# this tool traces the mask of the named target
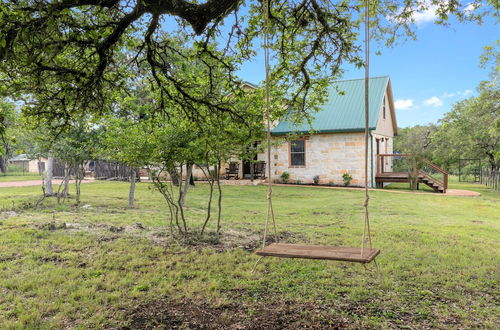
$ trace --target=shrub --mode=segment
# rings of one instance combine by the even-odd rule
[[[329,181],[328,184],[328,185],[333,186],[334,184],[334,182],[333,181]]]
[[[315,175],[313,178],[313,181],[314,185],[318,185],[320,181],[320,177],[319,175]]]
[[[347,172],[346,172],[342,175],[343,181],[345,186],[347,186],[351,183],[352,179],[352,176]]]
[[[302,184],[302,180],[298,179],[295,181],[295,184],[299,185]]]
[[[280,176],[283,183],[287,183],[289,179],[290,175],[289,173],[285,171],[285,172],[282,173],[281,176]]]

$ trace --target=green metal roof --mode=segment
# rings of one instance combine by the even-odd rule
[[[328,99],[326,103],[320,106],[320,110],[312,115],[312,127],[306,122],[301,124],[295,125],[286,119],[282,120],[271,132],[277,135],[291,133],[308,133],[312,130],[321,133],[344,132],[363,131],[365,126],[364,111],[364,79],[354,79],[337,81],[328,88]],[[373,77],[369,79],[369,129],[375,129],[376,128],[383,99],[389,80],[388,76],[381,77]],[[344,95],[340,95],[338,91],[344,92]]]

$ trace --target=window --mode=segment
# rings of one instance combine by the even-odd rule
[[[383,119],[386,119],[386,100],[384,95],[383,102]]]
[[[305,166],[305,140],[295,140],[290,143],[290,166]]]

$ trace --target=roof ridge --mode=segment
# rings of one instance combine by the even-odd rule
[[[363,80],[366,78],[362,77],[364,78],[359,78],[345,79],[333,81],[336,82],[352,81],[354,80]],[[381,78],[389,78],[389,75],[384,75],[382,76],[376,76],[370,77],[370,79]]]

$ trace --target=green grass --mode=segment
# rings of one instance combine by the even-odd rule
[[[82,185],[82,207],[75,208],[72,199],[64,205],[57,205],[54,199],[46,199],[38,210],[29,207],[38,197],[39,187],[0,188],[0,253],[0,327],[58,328],[63,327],[146,327],[159,323],[166,314],[168,320],[181,319],[195,325],[215,313],[220,320],[240,319],[242,323],[252,329],[265,315],[268,328],[308,324],[384,328],[410,327],[415,328],[496,328],[500,322],[499,279],[500,195],[480,185],[452,183],[452,188],[481,191],[481,197],[447,197],[434,194],[400,194],[376,191],[371,192],[370,208],[373,242],[383,253],[377,258],[383,277],[378,281],[371,264],[366,271],[361,265],[339,262],[266,258],[258,265],[255,275],[250,272],[257,258],[250,250],[258,246],[266,214],[266,186],[224,186],[223,234],[219,243],[213,235],[208,236],[213,240],[193,245],[176,243],[170,236],[167,225],[167,209],[159,194],[150,190],[148,184],[138,183],[137,209],[127,209],[128,184],[100,182]],[[363,220],[363,191],[296,187],[275,187],[273,196],[278,230],[284,241],[353,246],[360,245]],[[205,209],[207,184],[199,184],[189,193],[187,213],[193,231],[199,228]],[[110,232],[110,226],[126,228],[119,232]],[[146,229],[136,229],[135,222],[140,222]],[[196,318],[196,311],[202,311],[200,318]],[[209,231],[215,230],[211,221]]]
[[[36,180],[40,179],[40,175],[33,173],[25,172],[27,173],[19,172],[7,172],[5,175],[0,173],[0,182],[15,181],[21,181]]]

